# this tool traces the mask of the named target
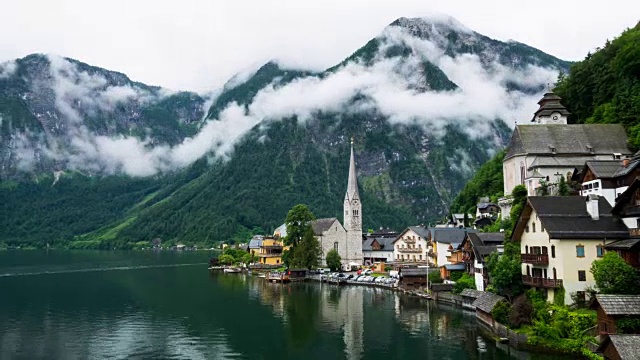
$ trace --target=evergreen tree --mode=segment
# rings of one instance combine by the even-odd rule
[[[316,218],[306,205],[302,204],[296,205],[288,212],[286,220],[287,235],[284,241],[286,245],[291,245],[295,247],[302,239],[308,230],[312,228],[310,223]]]
[[[321,254],[320,245],[313,232],[313,229],[309,226],[306,230],[301,240],[293,248],[293,257],[291,261],[292,267],[310,269],[318,266],[318,260]]]
[[[327,253],[326,257],[326,261],[327,265],[331,270],[332,271],[338,271],[341,267],[341,258],[337,251],[334,248]]]

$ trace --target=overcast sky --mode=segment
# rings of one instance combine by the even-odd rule
[[[399,17],[418,17],[433,14],[449,14],[477,32],[502,40],[513,39],[530,45],[566,60],[580,60],[589,51],[618,35],[624,28],[634,26],[640,19],[640,0],[580,0],[535,1],[493,0],[478,1],[428,0],[207,0],[121,0],[101,1],[75,0],[3,0],[0,10],[0,62],[39,52],[72,57],[90,64],[126,73],[132,79],[173,89],[205,91],[219,87],[233,74],[271,59],[279,59],[289,64],[314,69],[323,69],[340,61],[379,33],[388,24]]]

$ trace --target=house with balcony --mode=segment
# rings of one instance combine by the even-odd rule
[[[421,226],[411,226],[402,231],[393,242],[393,250],[394,262],[398,265],[406,263],[421,265],[429,265],[428,260],[428,255],[434,250],[429,244],[429,237],[430,233],[429,229]]]
[[[617,199],[636,179],[640,174],[640,152],[636,152],[631,159],[625,158],[618,160],[609,160],[587,161],[582,168],[575,169],[572,180],[581,184],[580,195],[585,196],[593,194],[605,197],[611,206],[615,206]]]
[[[467,273],[475,278],[476,289],[483,292],[487,287],[489,282],[488,273],[485,265],[485,261],[489,255],[495,252],[498,253],[503,253],[503,247],[505,234],[501,232],[493,233],[479,233],[469,232],[463,241],[458,247],[457,252],[461,257],[461,261],[464,265]]]
[[[370,265],[376,262],[381,262],[390,263],[394,261],[394,247],[393,243],[400,234],[392,230],[386,229],[381,229],[377,231],[363,235],[363,242],[362,246],[365,265]]]
[[[553,302],[555,297],[564,289],[564,303],[568,304],[572,303],[571,295],[575,294],[580,297],[584,297],[586,288],[595,286],[593,276],[589,270],[593,261],[604,255],[605,245],[614,241],[629,238],[629,231],[621,219],[611,214],[612,209],[607,200],[596,195],[585,197],[573,196],[559,197],[555,196],[529,197],[521,215],[516,224],[511,239],[521,244],[522,278],[524,285],[541,290],[545,293],[549,302]]]
[[[434,250],[429,253],[430,263],[438,267],[457,262],[459,262],[455,255],[458,247],[463,241],[465,239],[467,232],[477,232],[473,229],[455,228],[429,228],[429,245]]]
[[[257,255],[260,264],[267,265],[278,265],[282,264],[282,255],[284,250],[288,250],[290,246],[285,246],[281,240],[270,237],[265,237],[261,240],[259,251]]]

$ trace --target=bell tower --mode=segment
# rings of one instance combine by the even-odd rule
[[[344,263],[354,262],[359,264],[363,264],[362,241],[362,207],[359,195],[357,181],[357,177],[355,165],[355,160],[353,148],[353,139],[351,139],[350,168],[349,168],[348,183],[344,201],[344,226],[347,233],[347,242],[344,254],[340,254]]]

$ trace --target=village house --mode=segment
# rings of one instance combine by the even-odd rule
[[[501,301],[505,301],[504,297],[488,292],[484,292],[472,302],[472,307],[476,309],[476,318],[486,325],[490,327],[494,327],[496,321],[493,319],[492,312],[497,303]]]
[[[640,154],[636,153],[630,161],[630,159],[601,161],[587,161],[581,169],[576,169],[572,180],[577,183],[581,184],[579,192],[581,196],[585,196],[593,194],[605,197],[612,207],[614,206],[618,198],[636,179],[640,174]]]
[[[282,257],[283,251],[288,250],[290,246],[284,246],[282,240],[276,239],[273,237],[264,237],[260,243],[260,247],[257,256],[260,264],[267,265],[278,265],[282,264]]]
[[[603,256],[606,242],[629,238],[628,229],[621,220],[611,214],[611,207],[606,200],[595,195],[591,195],[586,198],[575,196],[555,197],[557,196],[529,197],[512,234],[512,240],[520,243],[521,251],[523,284],[541,290],[546,294],[548,302],[553,302],[556,295],[564,291],[564,304],[572,304],[572,293],[584,300],[586,288],[595,286],[593,276],[589,270],[593,261]]]
[[[595,300],[590,307],[596,310],[597,316],[597,325],[599,334],[616,334],[620,332],[618,321],[622,319],[631,319],[640,320],[640,295],[622,295],[596,294]]]
[[[503,163],[504,191],[505,197],[499,200],[503,218],[508,218],[511,205],[509,196],[516,185],[525,185],[529,196],[537,195],[537,190],[543,181],[547,183],[552,194],[557,191],[556,187],[562,176],[567,180],[572,178],[574,169],[582,168],[586,161],[603,160],[615,160],[619,161],[633,154],[627,147],[627,135],[621,124],[567,124],[567,117],[569,113],[561,103],[561,98],[552,92],[547,92],[538,103],[540,107],[535,113],[530,125],[516,125],[509,144]]]
[[[400,268],[399,270],[400,280],[399,284],[402,288],[406,290],[411,290],[426,287],[428,283],[428,269],[424,268]]]
[[[428,233],[429,237],[429,245],[433,248],[433,252],[429,252],[430,261],[434,266],[439,267],[443,266],[447,264],[452,264],[449,260],[454,253],[465,238],[467,231],[472,232],[476,231],[473,229],[447,228],[431,228]]]
[[[630,230],[630,234],[633,236],[640,236],[640,180],[635,179],[628,187],[625,191],[618,196],[612,211],[615,215],[621,218]]]
[[[489,280],[485,262],[486,258],[491,254],[495,252],[499,253],[503,253],[504,233],[500,232],[494,233],[476,233],[468,232],[462,243],[458,246],[457,253],[461,255],[461,261],[465,266],[465,271],[475,279],[476,289],[480,291],[484,291],[488,285]]]
[[[620,334],[618,335],[606,335],[604,340],[598,348],[597,352],[602,354],[605,360],[633,360],[638,359],[638,354],[640,354],[640,335],[630,334],[626,334],[624,335]]]
[[[440,269],[440,275],[442,279],[447,280],[451,280],[452,278],[452,273],[461,273],[465,272],[465,266],[462,262],[457,264],[446,264],[441,266]]]
[[[428,242],[429,236],[429,230],[421,226],[412,226],[405,229],[393,242],[395,264],[410,262],[408,263],[428,265],[428,254],[431,249]]]
[[[394,247],[393,243],[399,234],[397,232],[387,229],[381,229],[375,232],[366,234],[363,237],[363,243],[362,247],[363,249],[364,265],[371,265],[377,262],[389,263],[394,261]]]
[[[253,255],[257,256],[260,252],[260,248],[262,244],[264,237],[263,235],[256,235],[252,237],[252,238],[249,242],[248,248],[248,252],[249,252]]]

